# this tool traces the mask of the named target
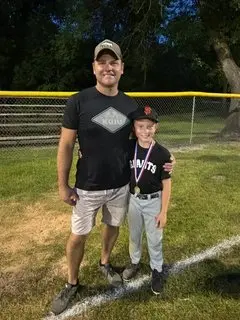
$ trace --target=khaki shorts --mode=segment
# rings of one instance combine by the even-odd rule
[[[123,222],[125,218],[129,196],[129,185],[126,185],[120,188],[107,190],[93,191],[88,191],[80,189],[76,189],[79,199],[76,204],[73,208],[72,219],[72,233],[77,235],[81,235],[88,234],[92,229],[95,224],[96,216],[98,211],[102,206],[102,222],[107,225],[119,227]]]

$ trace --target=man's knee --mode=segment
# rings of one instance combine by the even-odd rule
[[[113,226],[108,224],[105,224],[105,230],[110,231],[108,232],[115,233],[113,234],[119,233],[119,228],[121,227],[117,226]]]
[[[84,245],[88,236],[88,234],[84,235],[78,235],[71,233],[68,240],[68,246],[74,247]]]

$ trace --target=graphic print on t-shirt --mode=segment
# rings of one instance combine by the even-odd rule
[[[129,123],[129,119],[123,114],[114,108],[113,107],[109,107],[109,108],[100,113],[94,117],[93,116],[92,121],[98,124],[104,128],[105,129],[112,133],[114,133],[116,132]]]
[[[144,169],[150,171],[154,174],[156,171],[157,165],[149,161],[145,164],[145,165]],[[136,168],[139,169],[137,168],[142,168],[142,167],[144,163],[144,158],[143,160],[137,159],[136,160]],[[130,160],[130,168],[133,169],[135,167],[135,163],[134,159],[132,160]]]

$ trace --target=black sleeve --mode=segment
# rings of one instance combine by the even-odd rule
[[[69,98],[66,104],[65,110],[64,113],[62,126],[66,128],[71,129],[77,130],[78,129],[79,113],[79,106],[78,99],[76,99],[75,95]]]
[[[134,152],[136,143],[136,139],[129,139],[129,160],[133,160],[134,156]]]
[[[168,162],[168,163],[171,162],[172,162],[170,158],[171,158],[171,156],[170,152],[166,149],[165,148],[163,155],[162,161],[162,165],[163,165]],[[161,174],[161,178],[162,180],[171,178],[171,174],[169,172],[165,171],[163,167],[162,166]]]

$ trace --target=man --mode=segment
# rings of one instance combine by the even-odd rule
[[[128,158],[129,137],[131,130],[131,126],[128,115],[138,108],[136,102],[118,89],[118,83],[124,71],[124,65],[120,48],[117,44],[109,40],[104,40],[96,46],[94,53],[93,72],[96,77],[96,86],[84,90],[70,97],[66,106],[58,151],[57,161],[59,194],[62,200],[73,206],[72,223],[72,232],[67,243],[66,252],[68,267],[68,282],[62,290],[53,301],[52,312],[58,314],[65,310],[71,301],[76,295],[79,287],[78,272],[84,253],[84,248],[87,237],[94,225],[97,212],[102,206],[102,221],[104,225],[102,236],[102,250],[99,265],[100,270],[106,277],[111,285],[116,286],[122,284],[122,278],[112,267],[109,263],[110,255],[119,234],[119,227],[124,220],[128,197],[130,170]],[[71,167],[76,136],[78,138],[80,149],[80,155],[77,165],[76,183],[74,189],[69,186],[69,175]],[[166,169],[171,170],[171,166]]]

